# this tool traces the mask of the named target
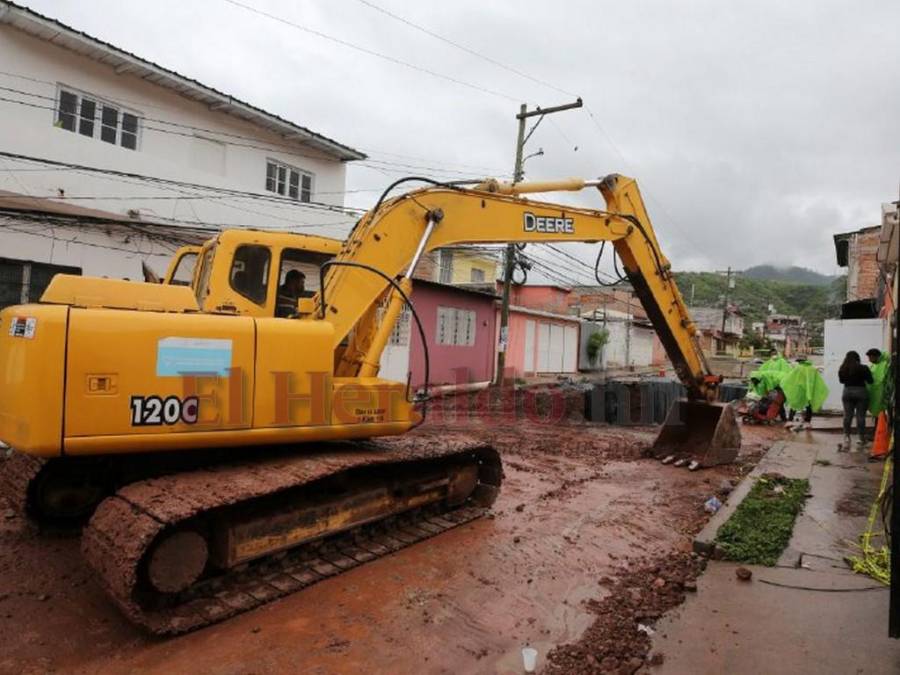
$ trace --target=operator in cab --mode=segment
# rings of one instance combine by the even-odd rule
[[[314,292],[305,290],[305,277],[304,273],[296,269],[292,269],[286,273],[283,284],[279,287],[278,292],[276,308],[276,317],[289,317],[296,312],[298,299],[305,297],[312,297]]]

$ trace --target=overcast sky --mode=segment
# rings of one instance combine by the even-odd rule
[[[221,0],[129,2],[114,0],[24,0],[33,9],[368,153],[374,160],[415,165],[404,172],[454,178],[512,172],[518,104],[552,106],[581,95],[587,108],[548,117],[533,135],[526,152],[545,151],[527,162],[527,177],[596,176],[617,172],[637,176],[664,249],[676,269],[744,268],[758,263],[796,264],[836,274],[831,234],[880,222],[880,202],[897,199],[900,172],[900,1],[859,2],[812,0],[733,2],[601,2],[596,0],[487,3],[482,0],[443,2],[370,0],[376,5],[535,79],[524,78],[416,30],[357,0],[239,0],[282,19],[473,85],[464,86],[352,49]],[[348,194],[347,205],[368,206],[381,188],[400,174],[351,166],[347,190],[373,190]],[[602,207],[602,197],[592,192],[579,196],[580,203]]]

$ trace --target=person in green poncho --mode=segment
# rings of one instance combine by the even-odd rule
[[[761,411],[765,411],[769,405],[775,404],[778,400],[779,409],[778,414],[782,422],[787,421],[787,417],[781,397],[777,394],[781,393],[780,384],[784,373],[771,370],[765,370],[761,368],[749,374],[749,389],[754,393],[760,397]]]
[[[781,387],[784,392],[789,409],[789,421],[786,426],[794,426],[794,430],[811,429],[811,421],[813,413],[820,411],[828,395],[829,390],[817,368],[810,363],[805,357],[799,357],[795,367],[782,378]],[[796,413],[800,410],[804,411],[802,422],[795,425],[793,421]]]
[[[771,358],[760,366],[758,371],[765,372],[786,373],[791,371],[792,367],[788,361],[780,355],[774,353]]]
[[[870,363],[869,369],[872,375],[872,383],[867,385],[869,400],[868,410],[875,419],[887,406],[887,390],[889,382],[890,356],[876,348],[871,348],[865,353]]]

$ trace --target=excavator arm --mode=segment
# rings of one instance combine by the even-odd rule
[[[635,181],[615,174],[598,181],[570,180],[509,185],[488,181],[473,189],[431,187],[410,192],[385,203],[362,219],[325,275],[324,293],[319,299],[319,316],[335,325],[336,347],[350,335],[339,369],[341,375],[375,374],[384,345],[378,333],[389,335],[394,323],[390,304],[404,304],[395,291],[389,301],[390,290],[385,278],[366,268],[373,268],[403,284],[407,295],[411,289],[411,276],[422,253],[443,247],[464,244],[587,242],[611,242],[623,263],[625,271],[659,335],[669,357],[692,398],[713,398],[719,378],[712,377],[696,338],[696,329],[671,273],[670,264],[661,251]],[[594,186],[602,191],[609,210],[593,210],[524,199],[523,193],[557,190],[574,191]],[[389,303],[379,318],[372,310],[380,301]]]
[[[423,254],[437,248],[465,244],[580,242],[611,242],[689,397],[673,405],[651,451],[652,455],[694,468],[733,461],[740,446],[740,433],[731,407],[714,404],[722,378],[711,373],[697,339],[697,330],[673,277],[670,263],[662,253],[635,180],[614,174],[593,182],[576,179],[548,182],[509,184],[487,181],[471,189],[440,185],[413,191],[377,205],[358,224],[335,260],[324,269],[316,315],[307,318],[328,321],[334,325],[336,376],[369,378],[378,374],[380,358],[407,297],[412,293],[412,276]],[[579,190],[596,186],[605,198],[607,210],[593,210],[525,199],[524,193]]]

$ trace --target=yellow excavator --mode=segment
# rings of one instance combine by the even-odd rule
[[[390,187],[342,243],[329,238],[233,229],[176,255],[162,284],[56,275],[37,304],[8,307],[0,313],[0,440],[9,448],[0,467],[0,479],[30,517],[44,525],[83,523],[82,552],[108,593],[130,619],[158,634],[176,634],[215,622],[481,516],[497,497],[502,477],[500,456],[490,445],[458,439],[428,440],[406,433],[422,422],[427,397],[413,395],[408,384],[378,378],[380,357],[405,303],[425,340],[411,297],[413,272],[425,252],[450,245],[519,242],[611,242],[690,397],[674,406],[653,448],[654,455],[683,458],[700,467],[734,460],[741,438],[731,408],[714,403],[721,378],[710,373],[696,339],[696,330],[658,244],[634,179],[612,174],[602,179],[506,184],[488,180],[471,188],[435,183],[389,199]],[[525,194],[599,187],[608,207],[603,211],[529,200]],[[309,284],[284,288],[299,275]]]

